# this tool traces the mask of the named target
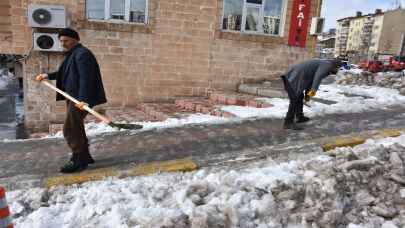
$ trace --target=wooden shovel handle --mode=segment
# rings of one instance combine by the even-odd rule
[[[81,102],[76,99],[63,91],[57,88],[52,84],[45,80],[42,80],[41,83],[55,91],[63,96],[76,104],[80,104]],[[97,112],[86,105],[83,108],[88,112],[90,113],[102,121],[107,124],[109,124],[112,122],[109,119]]]

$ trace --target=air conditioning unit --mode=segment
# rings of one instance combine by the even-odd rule
[[[322,34],[324,26],[325,20],[324,18],[316,17],[312,18],[312,19],[310,31],[310,35],[318,35]]]
[[[31,4],[28,8],[28,22],[31,27],[38,28],[64,28],[68,27],[68,23],[66,11],[65,7],[60,5],[43,5]]]
[[[34,33],[33,38],[34,46],[34,50],[40,51],[55,52],[59,52],[63,51],[63,48],[61,47],[57,33]]]

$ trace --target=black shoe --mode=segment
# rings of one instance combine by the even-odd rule
[[[83,160],[87,160],[87,163],[90,164],[94,164],[95,162],[95,161],[92,157],[89,151],[89,150],[88,146],[87,149],[84,151],[83,156]]]
[[[88,164],[94,164],[95,162],[95,160],[90,156],[92,155],[89,155],[88,162]]]
[[[70,173],[79,172],[84,170],[89,166],[85,163],[81,163],[70,161],[60,168],[60,172],[63,173]]]
[[[304,128],[300,127],[294,123],[285,123],[284,125],[284,129],[295,130],[304,130]]]
[[[305,123],[311,120],[310,119],[310,118],[303,116],[299,117],[298,116],[296,123]]]
[[[86,160],[88,164],[94,164],[95,162],[95,160],[94,160],[89,152],[88,151],[86,155],[83,155],[84,159],[85,160]],[[71,161],[73,162],[75,158],[73,154],[71,158],[70,157],[70,161]],[[80,160],[83,158],[78,159]]]

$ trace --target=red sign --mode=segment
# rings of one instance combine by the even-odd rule
[[[294,0],[290,27],[288,44],[292,46],[294,46],[305,47],[306,43],[308,28],[309,18],[310,14],[311,0]]]

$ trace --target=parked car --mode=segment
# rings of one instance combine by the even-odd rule
[[[359,66],[361,70],[372,72],[370,73],[375,73],[380,72],[384,70],[384,65],[382,61],[376,60],[365,60],[361,62],[360,62]]]
[[[390,70],[396,71],[400,71],[405,70],[405,56],[395,56],[391,58],[390,63]]]

